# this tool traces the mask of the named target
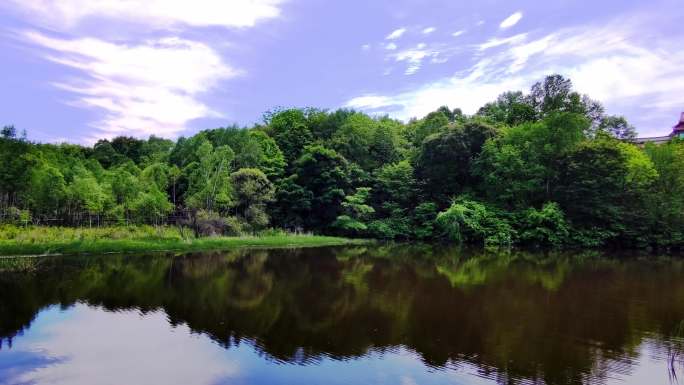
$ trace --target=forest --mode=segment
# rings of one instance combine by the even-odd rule
[[[638,146],[632,143],[637,131],[623,117],[607,115],[599,102],[575,91],[570,80],[553,74],[533,85],[528,92],[506,92],[471,115],[443,106],[420,119],[403,122],[387,116],[373,116],[349,109],[279,108],[264,114],[262,123],[246,128],[236,126],[206,130],[174,141],[153,136],[143,139],[122,136],[98,141],[92,146],[32,143],[12,125],[3,127],[0,139],[0,223],[17,226],[47,226],[92,227],[135,224],[170,225],[191,229],[197,236],[253,234],[272,229],[360,238],[420,241],[445,241],[495,246],[570,247],[681,248],[684,244],[684,140],[674,139],[668,144]]]

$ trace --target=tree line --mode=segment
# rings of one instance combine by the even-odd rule
[[[146,140],[122,136],[97,142],[92,148],[71,144],[42,144],[29,142],[11,126],[3,128],[0,139],[0,221],[22,224],[85,226],[137,223],[164,224],[171,223],[193,227],[198,235],[222,234],[233,235],[261,231],[271,227],[300,231],[397,240],[445,240],[494,245],[566,246],[681,247],[684,243],[684,141],[675,139],[668,144],[639,147],[630,142],[636,131],[623,117],[606,115],[600,103],[573,90],[570,80],[554,74],[532,86],[529,92],[506,92],[471,116],[444,106],[426,116],[403,123],[387,116],[375,117],[353,110],[279,109],[264,114],[263,123],[248,128],[232,127],[207,130],[173,141],[152,136]]]

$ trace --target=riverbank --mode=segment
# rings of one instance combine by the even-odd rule
[[[221,250],[239,247],[312,247],[344,245],[362,243],[367,241],[336,237],[307,234],[297,234],[278,231],[270,231],[262,234],[224,237],[224,236],[195,238],[191,232],[172,227],[132,226],[89,228],[47,227],[32,227],[0,226],[0,256],[40,255],[90,254],[138,252],[189,251]]]

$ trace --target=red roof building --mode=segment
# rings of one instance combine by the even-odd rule
[[[666,143],[675,138],[684,139],[684,112],[682,112],[680,118],[679,122],[673,127],[672,132],[668,136],[656,137],[637,138],[633,142],[639,145],[643,145],[648,142],[657,144]]]
[[[678,137],[679,138],[684,139],[684,112],[682,112],[681,115],[680,120],[677,125],[673,126],[673,131],[670,136],[674,138],[674,137]]]

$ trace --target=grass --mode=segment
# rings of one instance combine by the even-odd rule
[[[195,238],[191,231],[183,230],[173,227],[133,226],[90,228],[46,227],[20,227],[0,225],[0,256],[21,255],[91,254],[134,252],[219,250],[241,247],[308,247],[341,245],[364,242],[337,237],[288,233],[281,231],[269,231],[262,234],[230,237],[215,237]]]

